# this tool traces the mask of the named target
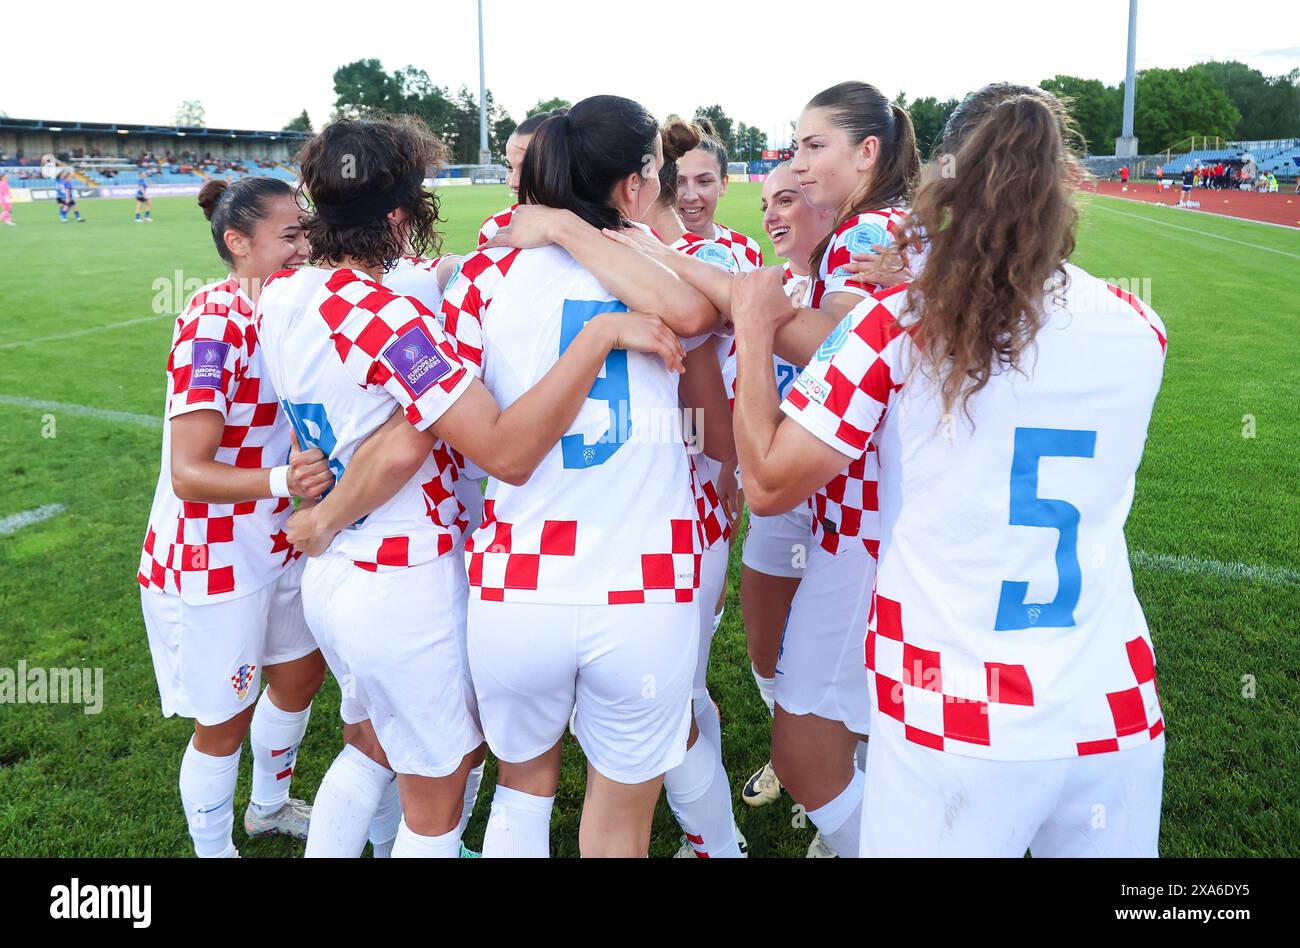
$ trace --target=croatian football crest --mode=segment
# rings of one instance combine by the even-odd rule
[[[255,670],[257,666],[245,664],[239,667],[235,675],[232,675],[230,679],[235,690],[238,700],[243,700],[248,694],[254,675]]]

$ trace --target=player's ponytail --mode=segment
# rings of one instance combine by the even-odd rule
[[[907,205],[911,200],[920,170],[920,160],[913,123],[907,110],[889,101],[876,87],[863,82],[848,81],[824,90],[808,102],[806,109],[825,109],[832,123],[846,132],[855,147],[873,136],[880,142],[876,161],[860,185],[837,214],[837,226],[852,217],[870,210]],[[833,233],[827,235],[816,248],[810,261],[811,272],[817,273],[827,248],[834,237]]]
[[[928,167],[909,218],[896,238],[901,246],[926,243],[928,250],[923,270],[910,289],[909,312],[915,319],[916,340],[936,378],[947,414],[960,402],[963,410],[996,372],[1017,368],[1024,351],[1031,346],[1044,318],[1044,288],[1054,279],[1064,279],[1064,266],[1074,247],[1078,216],[1070,189],[1082,176],[1071,145],[1076,136],[1062,103],[1044,90],[998,84],[971,94],[949,120],[935,161]]]
[[[613,205],[613,193],[618,183],[632,173],[653,174],[654,139],[659,133],[658,124],[646,109],[630,99],[602,94],[575,104],[566,114],[548,119],[538,128],[527,151],[521,171],[519,194],[520,202],[567,209],[595,227],[617,229],[624,223],[621,212]]]
[[[703,133],[699,125],[689,124],[675,116],[670,116],[661,133],[664,160],[659,175],[660,187],[659,204],[668,207],[675,206],[677,200],[678,160],[683,156],[700,145]]]
[[[283,180],[266,177],[246,177],[232,183],[221,179],[211,179],[202,186],[197,201],[211,225],[212,236],[219,255],[228,266],[234,266],[234,259],[225,239],[226,232],[232,230],[251,237],[258,223],[266,217],[270,200],[277,197],[294,197],[293,187]]]

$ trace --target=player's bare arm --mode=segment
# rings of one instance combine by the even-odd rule
[[[225,418],[216,410],[198,410],[185,413],[171,420],[171,457],[172,485],[177,497],[189,502],[230,504],[277,497],[272,488],[273,468],[241,468],[214,460],[225,432]],[[334,478],[323,454],[317,447],[305,452],[299,452],[296,464],[289,465],[286,475],[289,492],[295,497],[314,498],[330,488]]]
[[[628,247],[606,240],[599,231],[568,210],[522,205],[516,209],[508,226],[503,228],[488,242],[487,247],[512,247],[524,249],[556,244],[564,248],[576,261],[595,275],[617,297],[632,309],[655,313],[678,334],[688,337],[714,331],[720,327],[720,318],[716,308],[705,295],[677,275],[660,260],[651,258]]]
[[[760,270],[737,277],[733,291],[738,363],[734,429],[738,455],[745,479],[745,497],[751,511],[761,516],[773,516],[793,509],[846,468],[853,460],[825,444],[803,428],[786,420],[781,411],[775,377],[771,369],[775,335],[793,318],[789,303],[781,292],[780,270]]]

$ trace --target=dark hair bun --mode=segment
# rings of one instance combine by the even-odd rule
[[[674,162],[698,146],[702,139],[702,130],[697,126],[689,124],[679,118],[673,117],[662,130],[664,158],[666,162]]]
[[[699,128],[703,135],[715,139],[720,137],[716,127],[711,119],[705,116],[696,116],[695,125]]]
[[[198,203],[203,210],[206,218],[211,221],[218,202],[229,186],[229,182],[223,179],[210,179],[202,186],[197,199]]]

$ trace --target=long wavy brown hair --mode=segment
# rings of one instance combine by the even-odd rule
[[[999,371],[1016,368],[1044,322],[1045,289],[1054,278],[1063,280],[1065,263],[1074,250],[1078,216],[1071,190],[1084,176],[1073,146],[1080,139],[1061,101],[1043,89],[999,83],[970,94],[950,117],[934,161],[925,169],[909,218],[896,239],[901,248],[929,245],[923,269],[909,290],[908,319],[930,370],[935,371],[946,414],[959,403],[969,419],[969,400]]]
[[[442,221],[436,189],[425,189],[422,180],[427,170],[442,163],[445,153],[444,145],[417,116],[389,116],[377,114],[361,119],[340,119],[328,125],[305,144],[297,157],[303,173],[298,197],[334,204],[343,203],[355,196],[403,183],[398,206],[407,212],[406,224],[400,233],[390,226],[386,215],[357,226],[331,227],[310,209],[303,218],[314,261],[336,264],[347,257],[388,271],[403,254],[432,255],[438,252],[441,237],[437,225]]]

